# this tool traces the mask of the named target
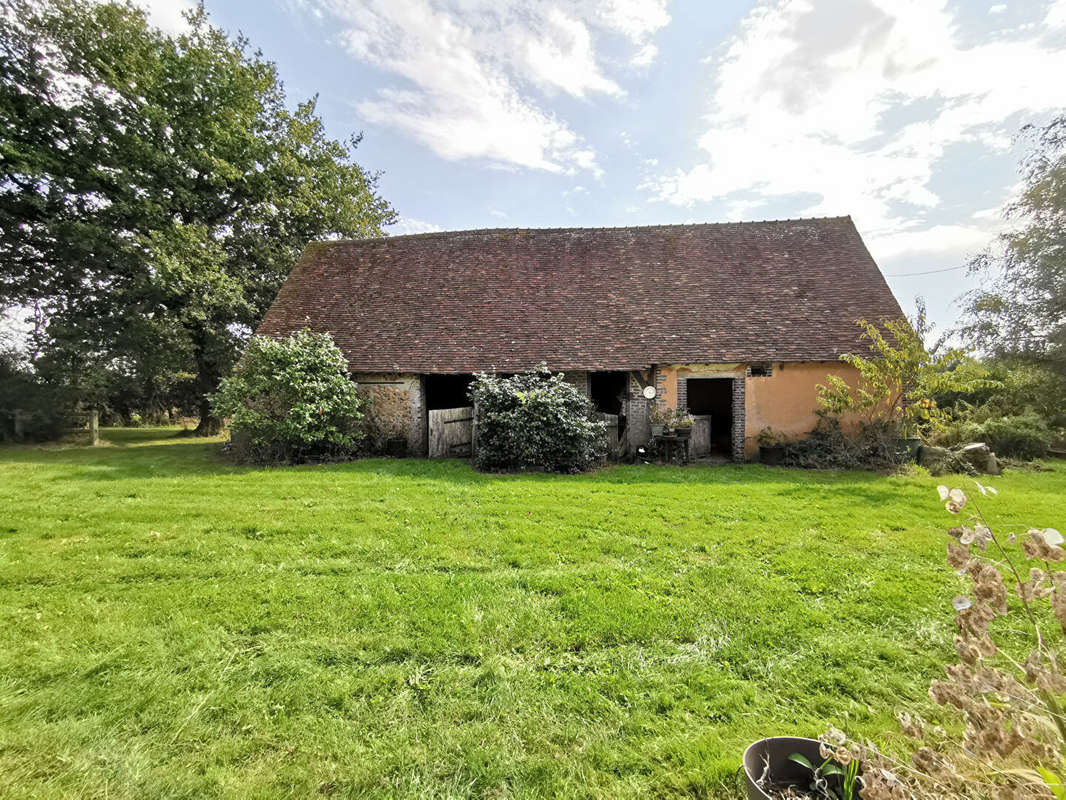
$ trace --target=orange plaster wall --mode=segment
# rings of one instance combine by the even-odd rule
[[[825,382],[827,374],[836,375],[853,384],[858,373],[853,367],[839,362],[809,362],[795,363],[773,363],[772,376],[765,378],[747,378],[746,384],[745,406],[746,410],[746,452],[750,457],[758,452],[757,436],[763,428],[769,427],[789,435],[808,433],[818,421],[814,411],[819,407],[817,385]]]

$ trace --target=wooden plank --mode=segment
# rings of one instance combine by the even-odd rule
[[[620,456],[618,431],[619,419],[619,415],[598,412],[595,416],[606,423],[607,443],[607,450],[608,458],[616,458]]]
[[[694,422],[689,443],[690,453],[693,458],[704,457],[710,455],[711,445],[711,415],[693,415]]]
[[[432,458],[447,457],[468,457],[472,451],[473,407],[459,408],[432,410],[428,412],[429,434],[428,456]]]

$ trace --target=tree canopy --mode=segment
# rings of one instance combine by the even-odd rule
[[[1020,197],[1009,209],[1009,217],[1017,223],[1016,227],[999,237],[998,244],[972,261],[971,270],[991,276],[988,284],[968,295],[962,333],[978,347],[992,356],[1043,366],[1063,377],[1066,373],[1066,114],[1042,128],[1027,129],[1034,146],[1024,163],[1024,189]]]
[[[0,0],[0,303],[38,308],[42,322],[36,332],[39,367],[61,363],[69,381],[89,372],[135,383],[146,401],[184,378],[200,402],[202,431],[215,427],[207,399],[264,313],[307,242],[320,238],[377,236],[394,217],[393,209],[377,194],[377,177],[350,159],[360,137],[339,141],[327,137],[313,98],[290,108],[275,67],[241,37],[231,38],[210,23],[202,7],[189,14],[187,31],[172,37],[151,26],[142,11],[127,3],[80,0]]]

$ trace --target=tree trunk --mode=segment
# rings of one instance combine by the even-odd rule
[[[198,379],[197,383],[200,395],[199,408],[200,418],[197,426],[191,435],[198,436],[214,436],[222,431],[222,419],[212,414],[209,395],[217,390],[221,379],[219,367],[211,358],[206,338],[202,331],[194,330],[192,338],[194,345],[194,355],[197,367]]]
[[[209,399],[205,396],[200,399],[200,417],[199,422],[192,434],[198,436],[214,436],[221,432],[222,428],[222,419],[212,414]]]

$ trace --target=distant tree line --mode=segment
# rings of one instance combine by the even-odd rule
[[[378,236],[396,215],[377,192],[377,176],[351,160],[359,135],[340,141],[327,137],[313,98],[290,106],[274,65],[242,37],[232,37],[212,25],[202,7],[188,14],[186,31],[172,36],[152,27],[141,10],[127,3],[80,0],[0,0],[0,308],[31,324],[28,342],[0,341],[0,407],[8,413],[14,403],[43,412],[92,405],[122,416],[159,413],[175,406],[200,417],[198,432],[209,435],[219,429],[207,399],[230,369],[307,242],[321,238]]]

